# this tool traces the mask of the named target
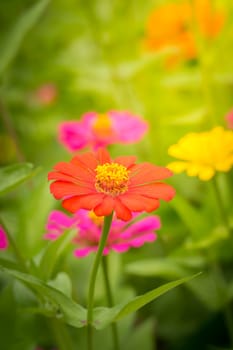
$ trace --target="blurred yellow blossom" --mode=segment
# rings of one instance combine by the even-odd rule
[[[179,161],[175,161],[169,164],[167,167],[176,173],[180,173],[186,171],[188,176],[197,176],[202,180],[206,181],[212,178],[217,171],[226,172],[230,170],[233,165],[233,131],[229,130],[224,130],[224,128],[218,126],[209,131],[196,133],[189,133],[179,140],[177,144],[172,145],[168,150],[168,154],[181,160]]]

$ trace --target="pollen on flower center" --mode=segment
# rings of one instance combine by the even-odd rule
[[[92,126],[94,132],[98,135],[103,137],[104,136],[109,136],[112,132],[112,124],[111,120],[107,114],[98,114]]]
[[[95,186],[97,191],[100,192],[114,196],[125,193],[127,191],[128,187],[129,176],[129,172],[126,167],[120,164],[116,163],[106,163],[102,165],[98,165],[95,170],[96,172],[96,179]]]
[[[93,212],[95,211],[89,211],[88,213],[88,217],[90,218],[93,223],[99,227],[101,227],[103,223],[104,219],[104,217],[102,216],[98,216]]]

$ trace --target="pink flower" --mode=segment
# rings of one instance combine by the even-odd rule
[[[39,104],[40,103],[42,105],[46,105],[44,106],[50,105],[56,100],[57,96],[57,89],[55,85],[51,83],[47,83],[42,85],[35,91],[35,98]]]
[[[8,241],[7,236],[5,232],[1,226],[0,227],[0,250],[4,250],[8,248]]]
[[[127,144],[136,142],[140,140],[148,129],[148,125],[146,121],[137,116],[133,115],[126,111],[110,111],[104,114],[99,114],[95,112],[85,113],[79,121],[72,121],[64,122],[59,125],[59,140],[69,151],[74,152],[88,146],[95,150],[101,147],[104,147],[110,144],[119,143]]]
[[[225,117],[226,122],[229,129],[233,129],[233,108]]]
[[[47,232],[44,237],[47,239],[54,240],[63,234],[64,230],[70,228],[77,228],[77,236],[73,239],[73,244],[77,245],[77,249],[75,249],[74,254],[78,259],[86,256],[92,252],[97,251],[98,245],[102,231],[103,217],[98,217],[91,211],[81,209],[75,213],[72,217],[70,217],[60,211],[52,211],[49,216],[46,228],[47,228]],[[160,219],[156,216],[150,216],[142,218],[139,218],[139,214],[134,214],[134,218],[130,223],[126,223],[120,220],[114,219],[111,227],[106,246],[104,249],[104,255],[108,254],[111,249],[119,253],[128,251],[131,248],[138,248],[147,242],[152,242],[156,240],[156,235],[154,231],[160,228]]]

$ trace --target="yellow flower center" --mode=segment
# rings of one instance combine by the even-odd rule
[[[92,126],[94,132],[99,136],[103,137],[108,136],[112,134],[112,122],[108,115],[106,114],[98,114]]]
[[[106,163],[102,165],[98,165],[96,169],[95,168],[96,174],[96,179],[95,186],[97,191],[100,192],[113,196],[118,196],[116,195],[122,194],[126,192],[128,188],[129,174],[129,172],[126,167],[120,164],[116,163]]]
[[[104,218],[103,216],[98,216],[92,211],[91,210],[88,214],[89,217],[94,224],[98,226],[102,226]]]

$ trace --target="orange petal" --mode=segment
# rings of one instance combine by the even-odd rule
[[[111,159],[109,154],[107,150],[104,148],[99,148],[97,152],[97,158],[99,162],[99,164],[111,163]]]
[[[77,179],[70,175],[67,175],[60,172],[49,172],[48,175],[48,180],[58,180],[66,182],[76,183],[77,181]]]
[[[67,210],[73,213],[80,209],[82,209],[93,210],[95,206],[97,206],[102,200],[104,195],[102,194],[88,194],[90,195],[76,196],[72,197],[64,200],[62,203],[63,207]]]
[[[118,218],[124,221],[128,221],[132,218],[132,214],[130,210],[121,202],[119,198],[115,198],[115,211],[117,218]]]
[[[93,180],[95,172],[91,173],[90,172],[82,163],[77,164],[71,163],[60,162],[55,165],[54,168],[57,172],[74,177],[76,179],[77,179],[81,180],[85,182]]]
[[[57,163],[54,167],[54,171],[55,170],[64,174],[70,175],[74,173],[76,171],[76,167],[74,167],[74,165],[70,163],[66,162],[61,162]]]
[[[105,196],[101,203],[97,205],[94,209],[94,213],[98,216],[107,216],[111,214],[114,209],[115,203],[113,197],[107,196]]]
[[[129,187],[129,193],[135,194],[139,194],[147,197],[161,199],[167,201],[171,200],[174,196],[175,195],[175,191],[173,187],[167,184],[163,183],[153,183],[155,184],[150,184],[134,186],[135,187]]]
[[[128,194],[121,195],[120,197],[120,201],[128,208],[132,211],[144,211],[145,209],[145,207],[142,196],[137,194],[131,193],[133,194],[126,193]]]
[[[90,152],[85,152],[87,153],[80,154],[75,156],[71,161],[71,163],[81,167],[87,171],[90,172],[94,172],[94,171],[98,164],[98,162],[94,154]]]
[[[115,164],[116,163],[118,163],[126,167],[127,168],[128,168],[135,164],[137,158],[134,156],[120,156],[114,159]]]
[[[71,183],[68,182],[56,181],[50,185],[50,190],[56,199],[61,199],[61,198],[74,196],[88,194],[95,192],[96,192],[94,188],[90,188]]]
[[[130,177],[130,181],[131,185],[135,185],[142,184],[150,183],[167,178],[168,177],[172,176],[173,173],[168,169],[164,167],[155,166],[155,165],[148,163],[142,163],[134,166],[131,170]]]
[[[134,194],[127,194],[120,197],[121,202],[126,206],[132,211],[144,211],[149,212],[154,210],[158,208],[159,206],[159,200],[155,198],[150,198],[142,195]]]
[[[154,198],[144,197],[142,197],[143,202],[144,200],[145,209],[143,209],[147,212],[150,212],[156,210],[160,205],[159,200]]]

